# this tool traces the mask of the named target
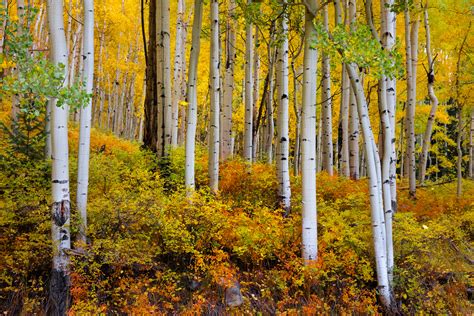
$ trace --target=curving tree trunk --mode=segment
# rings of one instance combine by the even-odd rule
[[[384,220],[382,188],[380,187],[381,179],[380,167],[376,166],[379,159],[378,154],[371,127],[367,105],[360,76],[359,77],[357,66],[353,64],[346,64],[346,68],[349,75],[356,99],[361,122],[362,131],[364,138],[366,157],[366,163],[368,172],[370,199],[372,222],[372,228],[377,276],[378,289],[381,300],[385,308],[390,310],[393,306],[393,300],[390,287],[388,273],[386,251],[385,229]]]
[[[71,248],[70,237],[70,204],[68,154],[68,134],[67,130],[68,120],[68,106],[57,107],[55,100],[52,101],[52,119],[51,123],[53,136],[52,141],[52,229],[53,259],[52,272],[50,280],[49,314],[65,315],[67,311],[69,302],[69,290],[70,286],[69,269],[70,259],[67,251]],[[68,54],[64,29],[63,10],[63,0],[48,0],[47,5],[48,21],[51,40],[51,59],[54,64],[61,64],[65,65],[65,71],[67,72]]]

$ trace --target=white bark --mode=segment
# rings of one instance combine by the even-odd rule
[[[254,47],[253,40],[253,23],[250,21],[246,21],[246,39],[245,46],[246,44],[245,57],[245,104],[244,149],[243,147],[244,158],[248,163],[252,163],[253,150],[253,146],[252,142],[253,138],[253,85],[254,84],[253,77],[254,55],[253,51]],[[247,4],[250,5],[252,2],[252,0],[247,0]]]
[[[68,273],[70,260],[67,252],[70,248],[70,205],[69,182],[68,151],[68,136],[67,132],[68,116],[68,106],[57,107],[54,100],[52,106],[52,120],[51,124],[53,133],[52,144],[52,230],[53,252],[53,269],[51,279],[50,299],[52,307],[61,315],[66,313],[69,282],[69,278]],[[63,1],[53,0],[47,0],[47,6],[48,18],[51,41],[51,58],[53,63],[66,65],[65,70],[66,72],[68,63],[66,41],[64,30],[63,11]]]
[[[359,159],[360,152],[359,151],[359,116],[356,98],[354,92],[352,84],[350,87],[349,116],[349,154],[350,176],[353,179],[358,180],[360,176],[359,172],[360,168]],[[349,0],[348,5],[348,11],[350,27],[351,31],[355,29],[356,15],[356,0]]]
[[[282,209],[288,214],[290,210],[290,203],[291,193],[289,167],[289,112],[288,108],[289,102],[289,88],[288,49],[288,33],[287,18],[284,14],[281,19],[281,26],[283,37],[279,46],[277,68],[278,95],[278,125],[277,123],[278,135],[277,139],[279,143],[278,149],[277,164],[278,177],[279,183],[280,201]]]
[[[172,104],[171,69],[170,48],[170,7],[169,0],[161,0],[161,13],[162,17],[161,22],[162,52],[163,57],[162,70],[163,79],[162,80],[162,104],[163,110],[162,135],[163,139],[162,152],[162,156],[167,156],[172,142],[172,130],[173,125],[172,116],[173,111]],[[158,19],[156,23],[161,23]]]
[[[423,139],[422,149],[420,157],[419,176],[420,183],[423,184],[425,179],[426,171],[426,167],[429,149],[431,144],[431,136],[433,128],[436,113],[438,105],[438,99],[434,91],[434,61],[432,57],[431,48],[430,30],[427,7],[428,1],[424,10],[424,22],[426,38],[426,50],[428,66],[428,71],[427,75],[428,79],[428,92],[431,103],[431,108],[428,119]]]
[[[369,181],[370,202],[372,217],[372,228],[374,245],[378,287],[379,292],[383,305],[387,308],[391,306],[392,302],[387,268],[386,247],[384,232],[383,217],[383,208],[381,209],[381,202],[382,198],[380,184],[380,173],[377,167],[378,154],[376,150],[376,146],[371,128],[370,120],[362,84],[358,73],[357,66],[353,64],[346,64],[346,68],[348,72],[355,95],[359,112],[364,140],[367,162],[367,166]]]
[[[392,212],[395,213],[397,209],[396,175],[397,155],[395,137],[396,139],[396,122],[395,118],[396,114],[396,78],[386,78],[386,96],[387,108],[389,116],[391,129],[392,157],[390,163],[390,185],[392,204]],[[382,44],[386,50],[391,51],[396,43],[396,14],[390,10],[390,6],[394,4],[394,0],[380,0],[380,4],[382,15]]]
[[[185,99],[185,92],[182,88],[185,83],[185,64],[186,60],[185,51],[186,38],[185,7],[185,0],[178,0],[177,19],[176,28],[175,51],[174,59],[173,82],[172,107],[172,136],[171,143],[173,147],[178,145],[179,114],[179,103]]]
[[[78,162],[77,193],[77,206],[81,220],[79,233],[81,241],[86,242],[87,220],[87,200],[89,176],[90,133],[91,124],[92,98],[86,106],[80,109],[80,134],[79,139]],[[84,0],[84,26],[83,45],[84,53],[82,57],[84,61],[84,74],[83,79],[85,83],[86,92],[91,95],[93,87],[94,65],[94,5],[93,0]]]
[[[187,100],[188,104],[187,123],[185,153],[185,185],[189,196],[194,191],[195,185],[195,143],[197,119],[197,67],[200,49],[200,37],[202,22],[202,0],[195,0],[193,25],[192,32],[192,44],[190,57],[187,90]]]
[[[350,177],[349,140],[349,122],[348,118],[349,114],[349,106],[351,91],[349,78],[346,70],[343,65],[342,74],[342,91],[340,115],[341,132],[341,136],[340,136],[342,144],[341,143],[340,160],[340,171],[342,175],[346,177]]]
[[[332,128],[332,104],[331,81],[331,69],[329,54],[323,53],[322,64],[322,110],[321,114],[322,122],[322,140],[320,149],[322,152],[322,167],[331,177],[333,174],[333,151]],[[327,32],[329,31],[328,14],[328,7],[324,5],[323,12],[324,27]]]
[[[210,181],[210,188],[212,192],[217,193],[218,189],[219,167],[219,155],[220,151],[219,146],[219,139],[220,133],[219,129],[220,101],[220,64],[219,41],[219,5],[218,0],[211,0],[211,14],[210,18],[211,30],[210,68],[210,104],[210,114],[211,116],[209,142],[209,162],[208,169]]]
[[[318,246],[317,245],[317,216],[316,193],[316,154],[315,150],[316,136],[316,72],[318,56],[318,52],[313,46],[313,42],[317,34],[313,23],[314,15],[310,12],[315,12],[320,2],[316,0],[311,0],[309,5],[306,9],[305,18],[305,34],[303,70],[303,90],[302,113],[302,151],[301,155],[302,165],[302,256],[306,264],[310,264],[317,259]]]
[[[224,160],[232,156],[233,152],[232,141],[233,134],[232,133],[232,118],[233,102],[234,80],[235,54],[235,48],[236,36],[235,31],[234,12],[236,8],[234,0],[230,0],[228,6],[229,4],[226,26],[226,38],[225,47],[226,55],[225,70],[223,86],[223,98],[221,122],[221,159]]]
[[[418,35],[419,21],[417,17],[413,22],[410,30],[410,13],[407,8],[405,11],[405,25],[406,57],[407,79],[407,95],[406,126],[407,134],[406,132],[407,144],[407,166],[409,181],[409,189],[410,195],[414,197],[416,194],[416,174],[415,151],[416,142],[415,141],[415,126],[414,122],[416,102],[416,79]]]

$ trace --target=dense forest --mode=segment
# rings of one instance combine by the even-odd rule
[[[124,315],[173,314],[198,315],[318,315],[373,314],[404,315],[433,314],[470,315],[474,313],[474,2],[465,0],[0,0],[0,311],[5,315]]]

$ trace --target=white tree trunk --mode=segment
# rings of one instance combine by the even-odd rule
[[[290,210],[290,203],[291,193],[289,167],[289,112],[288,108],[289,102],[289,88],[288,49],[288,33],[287,18],[284,14],[281,19],[281,29],[283,37],[279,46],[279,58],[277,62],[277,68],[278,95],[278,123],[277,127],[278,131],[278,137],[277,137],[279,144],[278,148],[277,165],[279,185],[280,199],[281,206],[287,215]]]
[[[210,124],[209,147],[209,162],[208,169],[210,181],[210,188],[212,192],[217,193],[218,189],[219,167],[219,155],[220,151],[219,146],[219,140],[220,132],[219,128],[220,122],[219,118],[220,112],[220,75],[219,30],[219,5],[218,0],[211,0],[211,12],[210,16],[211,32],[210,66],[210,110],[211,120]]]
[[[245,46],[246,44],[245,57],[245,111],[244,144],[243,150],[244,158],[248,163],[252,163],[253,150],[253,146],[252,142],[253,138],[253,85],[254,84],[253,77],[254,55],[253,48],[254,50],[253,37],[253,23],[250,21],[246,21],[246,39]],[[252,2],[252,0],[247,0],[247,4],[250,5]]]
[[[359,116],[356,98],[352,85],[350,85],[350,89],[349,114],[349,155],[350,175],[351,179],[358,180],[360,176],[360,167],[359,158],[360,154],[359,149]],[[356,21],[356,0],[349,0],[348,5],[348,11],[350,27],[351,31],[354,30]]]
[[[173,147],[177,147],[178,143],[179,115],[179,103],[184,100],[185,96],[182,88],[185,81],[185,66],[186,58],[185,54],[186,34],[185,12],[186,14],[185,0],[178,0],[177,16],[174,60],[173,81],[172,108],[172,136],[171,143]]]
[[[366,165],[368,171],[370,199],[372,218],[372,228],[374,245],[377,276],[379,294],[383,304],[386,308],[390,308],[392,301],[387,266],[386,249],[386,245],[384,233],[383,216],[382,197],[380,185],[380,173],[377,166],[378,154],[376,150],[376,146],[371,128],[370,120],[362,84],[358,72],[357,66],[353,64],[346,64],[346,68],[348,72],[355,95],[359,112],[364,140],[367,161]]]
[[[194,11],[194,16],[192,32],[192,44],[190,57],[187,90],[187,100],[188,104],[187,123],[185,153],[185,185],[189,196],[194,191],[195,185],[195,143],[197,119],[197,67],[200,49],[200,36],[202,24],[202,0],[195,0]]]
[[[414,197],[416,194],[416,174],[415,151],[416,142],[415,139],[415,126],[414,121],[415,117],[416,97],[416,75],[417,61],[418,31],[419,21],[416,17],[410,28],[410,13],[407,8],[405,11],[405,26],[406,56],[407,78],[407,102],[406,119],[407,131],[406,135],[407,141],[407,166],[409,181],[409,190],[410,196]]]
[[[392,204],[391,208],[394,214],[397,209],[396,175],[397,154],[395,138],[396,138],[395,132],[396,120],[395,121],[396,113],[396,78],[386,78],[386,99],[389,116],[392,135],[391,134],[392,150],[392,157],[390,163],[390,185]],[[380,0],[380,6],[382,14],[382,43],[385,49],[389,51],[392,50],[396,42],[396,14],[389,9],[393,4],[395,0]]]
[[[52,119],[51,124],[53,133],[52,142],[52,228],[53,262],[51,279],[50,284],[50,302],[53,314],[57,314],[62,315],[66,313],[68,307],[69,287],[69,266],[70,260],[67,252],[70,248],[70,196],[69,192],[68,139],[67,127],[68,121],[68,106],[57,107],[55,101],[53,101],[52,108]],[[48,18],[51,41],[51,58],[53,63],[65,65],[65,72],[68,69],[67,64],[68,63],[66,41],[64,30],[63,11],[63,0],[47,0],[47,6]]]
[[[92,98],[87,105],[80,109],[80,130],[78,156],[77,196],[77,206],[81,221],[79,230],[80,238],[84,243],[86,242],[87,222],[87,200],[89,176],[90,133],[91,124]],[[91,94],[93,89],[94,65],[94,5],[93,0],[84,0],[84,26],[83,45],[84,53],[82,57],[84,61],[84,74],[83,79],[85,82],[87,94]]]
[[[341,105],[340,114],[341,134],[340,139],[341,139],[340,162],[340,171],[342,175],[346,177],[350,177],[350,170],[349,147],[349,122],[348,118],[349,114],[349,107],[351,91],[350,82],[345,68],[343,65],[342,74],[342,90]]]
[[[162,53],[163,57],[162,68],[162,73],[163,77],[162,82],[162,103],[163,111],[162,132],[163,142],[161,156],[167,156],[172,142],[173,121],[172,116],[173,111],[172,104],[171,68],[170,47],[170,7],[169,0],[161,0],[161,13],[162,19],[161,19]],[[160,23],[158,19],[156,23]]]
[[[232,116],[233,104],[234,78],[235,56],[235,44],[236,40],[235,29],[235,24],[233,16],[235,13],[236,8],[234,0],[230,0],[228,6],[228,10],[226,26],[226,36],[225,47],[226,55],[225,70],[223,86],[223,98],[221,122],[221,159],[224,160],[232,156],[233,151],[232,144]]]
[[[313,46],[314,39],[317,35],[313,22],[314,16],[312,12],[315,12],[319,5],[319,0],[311,0],[309,3],[310,8],[306,8],[305,19],[305,34],[303,70],[303,90],[302,113],[302,151],[301,155],[302,165],[302,256],[306,264],[310,264],[316,260],[318,251],[317,238],[317,216],[316,193],[316,154],[315,150],[316,136],[316,80],[318,53]]]
[[[357,107],[357,103],[355,95],[352,87],[350,93],[349,116],[349,153],[350,171],[350,175],[351,179],[358,180],[360,176],[359,171],[360,166],[359,163],[359,154],[360,156],[359,147],[359,115]]]
[[[321,145],[322,157],[322,167],[331,177],[333,174],[333,155],[332,114],[332,104],[331,81],[331,74],[330,55],[323,53],[322,64],[322,110],[321,114],[322,122],[322,141]],[[328,7],[324,5],[323,12],[324,27],[327,32],[329,31],[328,12]]]
[[[428,154],[431,142],[431,136],[433,128],[436,113],[438,105],[438,99],[434,91],[434,61],[432,57],[431,50],[430,28],[429,23],[427,6],[428,2],[427,0],[426,5],[424,12],[424,22],[426,38],[426,50],[428,65],[428,70],[427,74],[428,80],[428,93],[431,103],[431,108],[426,127],[425,133],[423,139],[422,149],[420,157],[419,176],[420,183],[423,184],[425,179],[427,163]]]

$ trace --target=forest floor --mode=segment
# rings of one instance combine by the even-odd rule
[[[138,144],[94,130],[92,134],[88,214],[88,245],[81,245],[86,252],[77,252],[72,256],[71,275],[71,314],[107,314],[196,313],[217,314],[232,312],[247,314],[304,313],[381,313],[377,299],[368,193],[366,180],[354,181],[321,173],[317,177],[319,258],[315,266],[305,268],[300,260],[301,204],[301,177],[292,177],[292,211],[286,219],[278,208],[276,175],[273,166],[256,163],[250,172],[244,163],[236,158],[221,165],[220,194],[214,197],[207,189],[207,157],[203,148],[198,149],[196,171],[197,191],[190,204],[184,193],[184,149],[173,150],[169,162],[157,162],[151,153],[141,150]],[[401,311],[407,314],[470,314],[474,312],[473,292],[474,284],[474,182],[465,180],[463,184],[463,195],[458,199],[454,183],[432,184],[418,190],[416,200],[409,199],[407,190],[399,189],[399,205],[394,220],[394,245],[395,249],[394,294]],[[50,162],[28,160],[24,156],[10,153],[3,136],[0,164],[0,311],[10,315],[41,313],[47,301],[51,257],[50,224]],[[77,235],[78,221],[75,205],[78,130],[73,127],[70,132],[70,162],[73,241]],[[244,303],[238,307],[228,307],[225,301],[225,289],[239,281]]]

